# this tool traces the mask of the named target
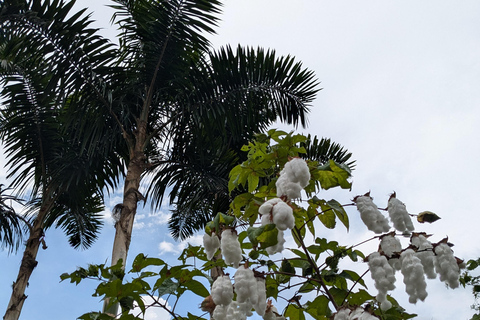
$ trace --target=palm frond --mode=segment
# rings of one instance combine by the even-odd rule
[[[18,215],[15,211],[12,205],[12,202],[20,203],[20,200],[13,196],[8,194],[6,194],[7,188],[4,188],[2,184],[0,184],[0,248],[7,249],[9,253],[15,252],[18,248],[22,242],[24,234],[22,226],[24,222],[23,218]]]
[[[117,4],[112,6],[116,11],[112,20],[118,24],[120,31],[119,37],[122,54],[120,60],[129,71],[138,76],[141,83],[149,87],[151,94],[159,88],[166,88],[167,83],[187,70],[191,59],[200,53],[208,50],[209,42],[206,37],[206,33],[214,33],[214,28],[218,20],[217,16],[220,11],[220,3],[216,0],[114,0]]]
[[[103,199],[98,195],[86,195],[69,193],[63,193],[57,200],[47,216],[45,223],[45,229],[54,226],[62,229],[67,236],[69,244],[75,248],[87,249],[93,244],[98,237],[99,232],[103,225],[103,217],[100,213],[103,209]]]
[[[331,139],[323,138],[319,140],[317,136],[312,137],[309,133],[306,143],[301,143],[301,146],[306,149],[306,153],[301,155],[304,159],[308,159],[317,161],[322,164],[326,164],[329,160],[333,160],[339,163],[344,164],[348,166],[351,171],[355,168],[355,160],[350,160],[353,154],[351,153],[339,144],[331,141]]]
[[[277,119],[290,124],[303,126],[307,124],[306,118],[310,105],[319,89],[313,72],[303,68],[301,62],[296,62],[291,56],[277,57],[274,51],[260,49],[244,48],[239,46],[235,51],[230,47],[226,47],[210,54],[207,61],[192,71],[190,87],[187,92],[191,92],[186,102],[199,122],[206,118],[217,120],[218,125],[227,127],[233,136],[243,137],[246,132],[260,132]]]

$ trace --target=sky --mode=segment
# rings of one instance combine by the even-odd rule
[[[335,190],[323,193],[326,199],[334,198],[341,203],[349,203],[353,196],[370,192],[379,207],[386,207],[388,197],[394,190],[412,214],[427,210],[437,213],[442,219],[431,225],[416,225],[423,231],[434,234],[431,240],[436,241],[448,236],[457,257],[468,259],[480,257],[480,239],[477,200],[480,194],[479,145],[477,140],[480,136],[480,25],[480,1],[459,1],[431,0],[353,1],[298,0],[294,2],[282,0],[226,0],[217,35],[210,37],[213,49],[228,44],[275,49],[278,55],[292,55],[307,68],[314,71],[323,88],[312,104],[308,127],[298,131],[331,139],[346,147],[357,161],[351,191]],[[113,221],[105,211],[106,223],[98,241],[87,251],[77,251],[69,247],[66,239],[59,230],[49,230],[46,237],[48,249],[40,252],[37,259],[39,263],[32,276],[21,319],[74,319],[85,312],[102,309],[102,302],[92,296],[96,283],[86,282],[76,286],[59,280],[59,275],[90,263],[109,263],[114,233]],[[468,289],[448,289],[438,280],[427,280],[428,299],[413,306],[409,302],[399,278],[394,295],[409,312],[418,314],[420,320],[469,319],[474,312],[469,309],[474,300]],[[174,241],[167,233],[168,207],[152,211],[148,205],[137,214],[128,265],[138,252],[142,252],[173,262],[186,243]],[[0,252],[1,265],[0,282],[0,306],[5,309],[10,295],[10,286],[17,274],[21,256]],[[352,225],[348,233],[341,227],[334,231],[324,230],[325,237],[337,239],[346,245],[357,243],[372,236],[361,222],[354,208],[348,210]],[[109,23],[111,11],[103,6],[108,1],[78,0],[77,7],[88,6],[104,35],[113,37],[116,33]],[[106,201],[107,211],[122,200],[119,194],[115,194]],[[376,250],[376,244],[370,243],[359,248],[366,253]],[[147,315],[148,320],[168,318],[164,313]],[[201,244],[200,234],[189,240],[192,244]],[[192,300],[179,306],[186,309],[192,308]],[[0,175],[0,182],[6,178],[4,170]],[[278,124],[284,130],[295,129]],[[366,270],[361,264],[358,270]]]

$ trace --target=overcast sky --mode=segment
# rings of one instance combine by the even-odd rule
[[[477,200],[480,194],[479,144],[480,130],[480,1],[385,1],[227,0],[217,36],[211,37],[214,49],[230,43],[233,47],[238,44],[275,49],[279,55],[293,55],[308,68],[315,71],[323,89],[313,104],[308,127],[301,132],[331,138],[349,149],[357,161],[351,193],[343,190],[325,193],[325,199],[333,197],[342,203],[347,203],[356,195],[370,191],[379,207],[385,207],[390,193],[394,190],[412,214],[429,209],[443,218],[432,225],[420,225],[418,229],[434,234],[433,242],[449,236],[457,256],[468,259],[480,257],[479,219]],[[105,263],[110,257],[114,231],[109,219],[99,240],[90,251],[76,251],[68,247],[66,239],[60,232],[51,229],[47,234],[48,250],[39,252],[39,264],[33,274],[22,314],[25,320],[44,319],[59,320],[72,319],[88,311],[101,309],[101,303],[92,296],[94,285],[85,283],[78,286],[59,282],[59,275],[90,263]],[[412,306],[406,301],[403,284],[399,276],[395,295],[408,311],[418,313],[421,320],[469,319],[473,312],[469,309],[474,300],[467,289],[450,290],[437,280],[427,282],[429,295],[425,301]],[[129,259],[140,251],[172,261],[186,243],[176,243],[167,233],[168,208],[152,213],[147,206],[137,217]],[[0,305],[6,307],[10,293],[9,287],[16,277],[21,256],[1,252]],[[340,239],[346,246],[371,236],[359,221],[357,211],[349,209],[352,225],[349,235],[343,228],[325,234]],[[109,28],[110,11],[103,8],[105,1],[79,0],[78,6],[90,6],[100,27]],[[111,208],[122,199],[118,196],[107,200],[107,207]],[[376,244],[359,248],[367,252],[375,249]],[[166,319],[160,315],[149,315],[150,319]],[[114,35],[113,27],[104,34]],[[198,236],[191,241],[200,244]]]

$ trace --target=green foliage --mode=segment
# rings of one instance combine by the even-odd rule
[[[306,160],[311,179],[306,190],[307,200],[289,200],[285,195],[279,195],[293,212],[294,224],[291,233],[298,248],[289,248],[288,258],[273,260],[267,249],[277,245],[279,232],[275,223],[259,224],[259,208],[263,203],[278,196],[275,185],[279,174],[290,159],[298,157],[306,151],[302,145],[307,137],[270,129],[269,134],[259,134],[256,140],[242,148],[247,154],[247,159],[230,172],[229,188],[232,198],[229,209],[216,215],[205,227],[206,234],[221,236],[223,230],[236,229],[245,267],[251,268],[257,276],[265,279],[267,297],[277,300],[284,299],[288,303],[281,313],[289,319],[302,320],[308,318],[328,320],[341,308],[353,308],[363,306],[382,320],[409,319],[416,316],[405,312],[392,297],[388,297],[393,307],[385,312],[380,309],[375,297],[368,292],[364,278],[367,273],[360,274],[342,267],[341,260],[346,259],[356,262],[365,259],[365,255],[353,246],[345,246],[318,236],[324,228],[335,228],[339,220],[348,231],[350,221],[344,207],[352,203],[342,205],[336,200],[324,200],[317,197],[319,190],[335,187],[350,188],[350,170],[346,165],[338,164],[331,160],[326,165],[314,160]],[[209,291],[204,284],[207,279],[211,284],[214,280],[205,272],[228,268],[224,260],[217,255],[210,262],[206,257],[202,247],[189,247],[184,250],[179,259],[183,265],[169,267],[164,261],[139,255],[135,258],[131,271],[138,275],[133,281],[122,282],[120,278],[101,284],[95,294],[112,298],[121,303],[123,315],[145,294],[179,299],[187,290],[203,297],[207,297],[202,305],[203,310],[210,312],[214,309],[209,304]],[[176,319],[194,319],[191,314],[181,318],[173,309],[171,315]],[[198,269],[190,264],[191,259],[203,262],[202,268]],[[78,276],[69,276],[77,283]],[[306,236],[314,239],[307,244]],[[92,274],[102,280],[93,269]],[[249,178],[254,173],[259,179]],[[153,267],[160,268],[160,271],[152,271]],[[149,285],[148,279],[156,281]]]
[[[177,300],[187,291],[191,292],[201,297],[209,296],[209,290],[205,287],[205,283],[210,283],[211,279],[208,274],[187,264],[176,266],[170,266],[160,259],[148,257],[141,253],[136,256],[128,273],[134,275],[131,280],[126,280],[127,276],[123,270],[121,260],[117,265],[109,267],[102,265],[91,265],[87,268],[80,268],[70,274],[66,273],[61,275],[61,281],[68,280],[72,283],[78,284],[86,279],[96,280],[100,282],[93,296],[101,297],[103,301],[108,298],[111,306],[117,303],[121,306],[121,313],[119,319],[142,319],[130,313],[138,305],[143,315],[147,308],[159,307],[170,312],[167,307],[168,300],[173,298]],[[114,319],[114,317],[98,312],[90,312],[83,315],[78,319]],[[188,247],[182,252],[182,257],[193,257],[205,255],[196,247]],[[157,297],[166,297],[165,303],[158,299],[146,306],[144,296]],[[171,310],[171,314],[178,319],[190,319],[194,315],[184,318],[175,314],[175,310]]]
[[[472,259],[466,262],[466,270],[462,274],[460,278],[460,282],[463,287],[471,287],[472,293],[474,297],[474,302],[471,307],[476,312],[470,320],[480,319],[480,302],[478,301],[480,297],[480,276],[476,270],[480,265],[480,258],[476,259],[477,260]]]

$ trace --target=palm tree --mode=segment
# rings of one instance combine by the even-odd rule
[[[2,107],[0,111],[0,137],[5,147],[9,172],[7,177],[13,180],[11,186],[16,189],[19,196],[29,198],[27,205],[29,214],[25,217],[17,215],[8,207],[2,207],[1,232],[2,238],[8,245],[12,245],[16,234],[20,234],[20,220],[26,225],[28,239],[26,241],[20,268],[5,315],[3,319],[18,319],[25,299],[25,290],[33,270],[37,264],[36,258],[41,244],[46,247],[43,237],[46,230],[53,226],[63,229],[69,239],[69,243],[76,248],[88,248],[96,238],[102,224],[100,213],[102,209],[102,190],[107,182],[115,182],[104,177],[111,172],[115,178],[119,174],[101,166],[105,164],[96,157],[88,157],[81,153],[82,144],[72,136],[63,131],[66,126],[65,106],[69,106],[69,91],[62,87],[61,77],[57,77],[48,62],[48,58],[35,51],[35,47],[24,46],[26,33],[9,33],[7,28],[0,31],[0,78]],[[12,7],[1,7],[3,13]]]
[[[23,134],[43,136],[46,141],[74,141],[72,150],[64,150],[65,144],[60,144],[59,151],[54,147],[35,153],[14,151],[10,153],[14,173],[18,173],[20,166],[27,166],[27,173],[17,174],[14,186],[24,190],[31,179],[35,181],[33,194],[42,196],[37,217],[39,230],[43,230],[45,221],[68,221],[49,214],[64,196],[77,187],[95,197],[104,185],[112,187],[125,168],[123,202],[116,207],[120,209],[112,255],[112,265],[120,261],[125,265],[138,202],[149,196],[155,206],[160,204],[167,190],[173,190],[169,199],[178,205],[170,226],[177,236],[186,236],[203,224],[216,209],[224,207],[226,199],[224,184],[230,168],[240,160],[240,148],[256,132],[260,132],[277,120],[296,125],[305,125],[309,106],[319,89],[314,75],[291,57],[279,57],[271,50],[226,47],[213,52],[205,35],[214,32],[222,4],[216,0],[114,0],[114,20],[119,28],[119,46],[115,46],[89,27],[90,21],[83,11],[70,13],[74,1],[50,0],[5,0],[0,7],[1,46],[8,54],[8,70],[17,76],[26,70],[24,65],[29,63],[29,77],[11,78],[5,75],[6,98],[12,108],[12,120],[16,116],[15,106],[23,105],[31,118],[45,114],[51,115],[29,124],[38,126]],[[90,170],[80,171],[86,183],[78,184],[82,179],[72,177],[64,181],[67,164],[71,159],[82,159]],[[29,104],[17,101],[13,93],[18,83],[26,80],[26,89],[35,88],[24,97]],[[140,192],[141,182],[146,175],[150,175],[146,196]],[[30,103],[32,93],[41,98],[39,103]],[[51,126],[56,129],[43,133],[38,127]],[[62,135],[49,137],[57,128]],[[12,140],[10,149],[15,151],[18,146]],[[55,156],[56,164],[50,164],[50,155]],[[184,226],[193,221],[194,225],[190,230]],[[35,147],[46,148],[47,144],[40,143]],[[26,118],[17,120],[23,125]]]

